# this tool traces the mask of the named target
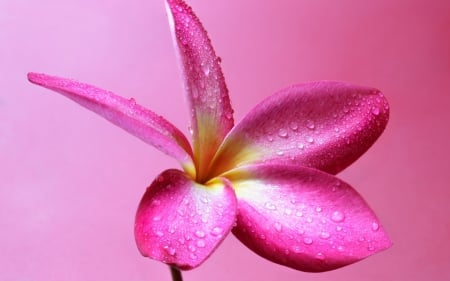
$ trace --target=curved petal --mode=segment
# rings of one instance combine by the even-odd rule
[[[147,109],[139,105],[132,99],[128,99],[118,96],[111,92],[93,86],[69,79],[35,73],[28,73],[28,80],[33,83],[57,92],[76,102],[86,108],[98,114],[147,143],[152,145],[167,154],[177,159],[183,166],[187,170],[193,173],[192,153],[189,143],[183,134],[174,126],[162,117]]]
[[[259,255],[272,261],[298,270],[316,272],[331,270],[357,261],[384,249],[390,247],[391,243],[374,213],[357,192],[347,184],[333,176],[317,170],[296,166],[268,165],[256,165],[241,168],[232,172],[227,176],[231,181],[235,190],[238,202],[237,226],[232,230],[238,239]]]
[[[193,137],[193,144],[199,178],[201,179],[211,159],[225,136],[233,126],[233,110],[230,103],[227,89],[220,65],[220,58],[217,57],[206,32],[201,23],[189,6],[183,0],[167,0],[167,9],[175,45],[181,64],[185,87],[188,95],[188,101],[191,108],[191,122]]]
[[[135,236],[138,248],[143,255],[177,267],[184,270],[195,268],[208,258],[229,232],[235,222],[236,208],[237,204],[235,194],[229,183],[226,179],[219,180],[206,186],[198,184],[189,179],[184,173],[176,170],[167,170],[158,177],[147,190],[144,195],[137,211],[135,223]]]
[[[282,90],[265,100],[248,113],[240,123],[230,132],[219,151],[218,156],[213,166],[216,170],[212,174],[219,174],[237,165],[261,162],[279,164],[291,164],[311,167],[334,174],[342,170],[358,158],[370,147],[383,131],[387,123],[389,113],[388,104],[383,95],[377,90],[372,88],[357,86],[341,82],[322,81],[297,85]]]

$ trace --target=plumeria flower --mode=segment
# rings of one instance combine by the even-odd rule
[[[167,0],[166,4],[176,49],[179,58],[190,110],[192,146],[182,132],[164,118],[141,106],[132,99],[127,99],[105,90],[69,79],[34,73],[27,75],[30,81],[59,93],[102,116],[111,122],[179,161],[183,170],[170,169],[161,173],[147,189],[138,207],[134,230],[137,246],[141,254],[184,270],[195,268],[204,262],[231,232],[252,251],[273,262],[303,271],[317,272],[335,269],[362,259],[389,247],[391,243],[374,213],[359,194],[348,184],[334,176],[360,157],[382,133],[388,120],[388,105],[382,94],[376,89],[339,82],[324,81],[293,85],[278,92],[261,102],[234,126],[233,112],[220,64],[205,30],[191,8],[181,0]]]

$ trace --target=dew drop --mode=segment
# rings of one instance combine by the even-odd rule
[[[196,260],[197,258],[197,254],[196,256],[193,252],[192,254],[191,252],[190,257],[192,260]]]
[[[207,77],[210,73],[210,69],[208,64],[204,63],[202,65],[201,63],[201,67],[203,72]]]
[[[306,141],[311,144],[315,141],[314,140],[312,136],[308,136],[310,137],[307,137]]]
[[[340,232],[340,230],[341,232],[343,228],[341,226],[337,226],[336,229],[336,231]]]
[[[282,228],[282,226],[279,222],[275,222],[274,225],[274,229],[275,227],[276,231],[281,232]]]
[[[345,216],[342,212],[338,211],[334,211],[331,216],[331,219],[335,222],[340,222],[344,221],[345,217]]]
[[[154,218],[153,216],[153,221],[156,221],[154,222],[159,221],[161,220],[161,216],[155,216]]]
[[[206,245],[205,241],[203,240],[198,240],[196,244],[199,248],[204,248]]]
[[[340,244],[337,248],[337,249],[339,252],[343,252],[344,251],[344,247],[341,245]]]
[[[289,127],[292,129],[290,130],[296,131],[298,128],[298,123],[294,121],[293,121],[291,123],[290,121]]]
[[[307,120],[306,123],[306,127],[309,129],[314,130],[315,128],[315,123],[311,120]]]
[[[374,231],[378,231],[379,229],[379,224],[377,222],[373,222],[372,225],[372,230]]]
[[[205,236],[205,232],[201,230],[197,230],[195,233],[196,236],[200,238],[204,238]]]
[[[311,245],[313,242],[312,238],[308,237],[306,237],[303,239],[303,243],[307,245]]]
[[[316,209],[316,212],[320,213],[322,210],[322,208],[320,207],[316,207],[315,211]]]
[[[232,111],[227,111],[225,114],[226,119],[231,120],[233,116],[233,115]]]
[[[214,227],[211,232],[212,235],[217,236],[221,235],[223,233],[223,229],[220,227]]]
[[[290,209],[285,209],[284,213],[289,216],[292,214],[292,210]]]
[[[278,135],[279,137],[283,138],[287,138],[288,136],[288,134],[287,130],[286,130],[282,128],[280,130],[279,128]]]
[[[320,234],[320,238],[325,239],[331,238],[329,237],[331,236],[330,233],[323,231],[325,232],[321,232]]]
[[[372,109],[372,114],[376,116],[377,116],[381,113],[380,112],[379,108],[375,107]]]
[[[302,217],[303,215],[304,214],[300,211],[297,211],[295,215],[299,217]]]
[[[191,244],[189,245],[188,246],[188,250],[191,252],[195,252],[197,250],[195,246]]]
[[[170,255],[173,256],[176,254],[176,249],[168,246],[164,246],[165,251]]]
[[[283,156],[284,155],[284,151],[280,150],[279,152],[278,150],[276,154],[279,156]]]
[[[299,143],[298,146],[299,149],[303,150],[304,148],[304,144],[303,143]]]
[[[270,202],[266,202],[265,204],[265,208],[271,210],[276,210],[276,206]]]
[[[325,258],[324,254],[319,252],[319,253],[316,254],[316,258],[320,260],[324,260]]]

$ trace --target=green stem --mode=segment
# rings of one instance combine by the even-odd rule
[[[170,267],[172,278],[173,281],[183,281],[182,275],[180,270],[177,268],[173,266],[170,266]]]

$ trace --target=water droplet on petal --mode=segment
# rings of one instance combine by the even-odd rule
[[[266,202],[265,204],[265,208],[271,210],[276,210],[276,206],[270,202]]]
[[[275,222],[274,224],[274,228],[279,232],[281,232],[282,228],[282,226],[279,222]]]
[[[290,215],[292,214],[292,210],[290,209],[285,209],[285,212],[284,213],[289,216]]]
[[[311,245],[313,243],[313,239],[309,237],[304,237],[303,242],[303,243],[307,245]]]
[[[311,144],[314,142],[314,138],[312,136],[308,136],[310,137],[307,137],[306,141]]]
[[[334,211],[331,216],[331,219],[335,222],[340,222],[344,221],[345,217],[345,216],[342,212],[338,211]]]
[[[291,123],[290,121],[289,127],[294,131],[296,131],[298,128],[298,123],[294,121],[292,121]]]
[[[168,246],[164,246],[165,251],[169,254],[169,255],[174,256],[176,252],[176,249]]]
[[[196,256],[193,252],[192,254],[191,252],[190,257],[192,260],[196,260],[197,258],[197,254]]]
[[[223,233],[223,229],[220,227],[214,227],[211,232],[212,235],[217,236],[221,235]]]
[[[322,208],[320,207],[316,207],[315,211],[316,209],[316,212],[320,213],[322,210]]]
[[[307,128],[312,130],[315,129],[315,123],[311,120],[307,120],[306,123]]]
[[[319,252],[318,254],[317,252],[316,258],[320,260],[324,260],[325,258],[324,254]]]
[[[197,230],[195,233],[196,236],[200,238],[206,237],[205,236],[205,232],[201,230]]]
[[[196,243],[199,248],[203,248],[207,245],[206,244],[204,240],[198,240],[197,243]]]
[[[196,251],[196,247],[194,245],[190,244],[188,246],[188,250],[192,252],[195,252]]]
[[[325,239],[331,238],[329,237],[331,236],[330,233],[324,231],[320,233],[320,238]]]
[[[288,137],[288,133],[287,130],[286,130],[282,128],[280,130],[279,128],[278,135],[283,138],[287,138]]]
[[[372,114],[376,116],[377,116],[381,113],[380,112],[379,108],[375,107],[372,109]]]
[[[373,222],[372,225],[372,230],[374,231],[378,231],[379,229],[379,224],[377,222]]]
[[[201,66],[202,70],[207,77],[210,73],[210,69],[208,64],[206,63],[202,63]]]
[[[161,220],[161,216],[155,216],[154,218],[153,216],[153,221],[156,221],[154,222],[159,221]]]

